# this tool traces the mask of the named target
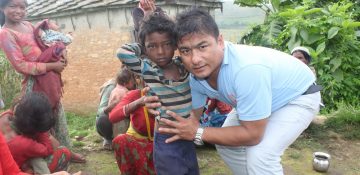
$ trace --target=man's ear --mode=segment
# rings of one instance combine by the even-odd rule
[[[218,38],[217,39],[218,44],[222,47],[224,47],[225,43],[224,45],[224,39],[222,35],[223,34],[219,34]]]

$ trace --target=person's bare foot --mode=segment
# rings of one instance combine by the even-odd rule
[[[82,155],[81,154],[72,152],[71,155],[71,160],[70,161],[74,163],[85,163],[86,161],[85,157]]]
[[[110,151],[112,151],[112,141],[106,140],[104,138],[103,145],[103,149]]]

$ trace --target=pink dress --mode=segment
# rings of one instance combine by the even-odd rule
[[[40,75],[46,73],[46,68],[45,63],[38,62],[38,58],[42,52],[36,43],[35,38],[33,33],[21,33],[5,27],[0,30],[0,47],[3,51],[10,62],[16,71],[24,75],[24,79],[22,83],[22,89],[24,90],[25,86],[30,75]],[[24,21],[23,23],[27,26],[33,31],[34,29],[31,23]]]

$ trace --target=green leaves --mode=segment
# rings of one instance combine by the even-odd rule
[[[316,49],[316,53],[319,55],[320,54],[325,50],[326,46],[325,42],[322,42],[322,43],[318,45]]]
[[[293,6],[282,6],[284,0],[280,2],[279,12],[270,15],[264,25],[257,26],[257,29],[254,34],[246,36],[257,36],[246,38],[247,40],[257,44],[282,50],[287,52],[296,46],[300,45],[309,48],[310,53],[313,58],[311,65],[315,67],[317,74],[317,81],[324,87],[323,96],[325,104],[329,108],[334,108],[338,101],[343,100],[347,103],[356,105],[360,105],[360,77],[360,41],[358,41],[360,22],[354,20],[354,14],[358,13],[357,9],[360,9],[360,3],[352,3],[348,0],[336,1],[314,0],[294,0],[288,1],[287,5],[291,4]],[[259,38],[258,36],[266,36]]]
[[[338,69],[342,62],[341,58],[335,58],[331,60],[330,63],[333,67],[332,67],[331,71],[334,72]]]
[[[331,39],[339,33],[337,32],[341,29],[338,27],[333,27],[328,31],[328,35],[327,38],[330,39]]]

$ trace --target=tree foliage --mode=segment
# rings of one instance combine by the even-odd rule
[[[332,0],[319,0],[315,1],[311,0],[285,0],[280,2],[279,6],[277,11],[270,12],[262,25],[257,26],[240,40],[240,43],[265,46],[274,48],[288,52],[293,48],[300,45],[309,48],[313,60],[312,64],[317,71],[318,83],[322,84],[324,88],[322,95],[326,106],[329,108],[334,108],[338,102],[343,101],[349,104],[356,105],[360,105],[360,43],[356,33],[360,26],[360,22],[358,22],[360,5],[357,1],[351,2],[347,0],[338,1]],[[252,6],[261,5],[264,1],[237,0],[236,3],[240,5],[244,5],[251,2]]]

